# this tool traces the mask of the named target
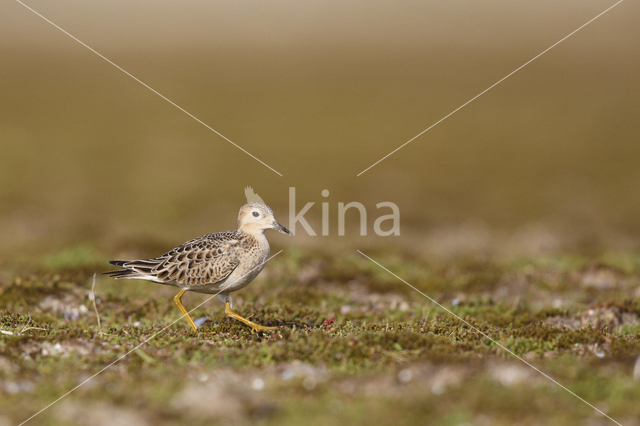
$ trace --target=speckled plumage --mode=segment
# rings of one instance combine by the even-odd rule
[[[140,279],[177,287],[183,290],[177,297],[176,302],[182,311],[180,300],[184,291],[190,291],[209,294],[217,294],[222,301],[231,303],[230,293],[245,287],[262,271],[270,254],[270,248],[264,233],[265,229],[274,229],[284,233],[291,234],[286,228],[275,221],[272,210],[264,203],[250,202],[241,207],[238,218],[239,229],[209,234],[191,240],[156,258],[137,260],[118,260],[108,262],[123,269],[105,273],[116,279]]]
[[[196,292],[214,294],[228,287],[232,291],[242,288],[254,279],[263,268],[264,264],[270,253],[270,249],[265,237],[263,242],[244,232],[232,230],[202,236],[189,241],[156,258],[143,260],[121,261],[108,262],[125,270],[111,272],[111,277],[120,278],[141,279],[174,286]]]

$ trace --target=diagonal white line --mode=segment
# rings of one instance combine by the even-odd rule
[[[166,97],[125,70],[77,38],[54,23],[36,11],[19,0],[15,0],[20,4],[58,29],[115,67],[145,87],[201,124],[242,151],[274,172],[282,177],[283,175],[231,140],[214,129]]]
[[[431,129],[443,121],[493,88],[535,60],[571,36],[597,19],[616,6],[625,0],[619,0],[619,1],[563,38],[528,61],[498,81],[480,93],[445,116],[403,144],[361,172],[356,176],[358,177],[399,150]]]
[[[23,425],[64,398],[91,380],[103,372],[107,369],[121,360],[137,349],[151,340],[171,326],[186,316],[186,314],[181,316],[171,323],[163,328],[141,343],[111,363],[61,396],[43,408],[21,423],[17,426],[21,426]],[[189,314],[200,307],[219,294],[222,290],[219,291],[219,292],[213,295],[186,313]],[[261,264],[253,268],[249,271],[236,279],[236,281],[245,276],[263,264]],[[281,253],[284,250],[281,250],[267,259],[264,263],[265,264],[270,260]]]
[[[406,281],[401,278],[379,263],[363,253],[359,249],[357,252],[389,273],[416,291],[447,312],[468,326],[473,329],[492,342],[542,375],[586,404],[601,414],[620,426],[623,426],[621,424],[606,414],[572,391],[567,388],[545,373],[490,337],[471,324],[436,301]]]

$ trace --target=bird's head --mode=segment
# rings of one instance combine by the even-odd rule
[[[262,234],[266,229],[274,229],[282,233],[293,235],[288,229],[275,220],[272,209],[264,203],[251,202],[241,206],[238,217],[238,230],[254,235]]]

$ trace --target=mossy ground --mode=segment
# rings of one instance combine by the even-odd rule
[[[0,425],[19,424],[79,384],[85,384],[28,422],[35,425],[178,424],[372,424],[506,425],[515,424],[614,424],[584,403],[356,252],[336,257],[313,250],[290,248],[274,258],[256,281],[235,296],[235,310],[259,323],[282,326],[278,331],[255,334],[240,322],[228,320],[216,297],[194,311],[192,317],[209,319],[196,333],[190,329],[173,303],[174,288],[136,281],[116,281],[98,276],[95,294],[103,332],[99,329],[91,297],[93,273],[107,270],[106,255],[84,246],[49,255],[39,262],[3,268],[0,285]],[[635,367],[640,348],[640,263],[634,253],[588,256],[568,255],[501,260],[466,257],[443,261],[429,261],[412,254],[373,250],[367,253],[406,281],[624,425],[640,424],[640,367]],[[182,301],[189,310],[210,296],[187,294]]]

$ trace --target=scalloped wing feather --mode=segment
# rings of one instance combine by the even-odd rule
[[[225,280],[236,269],[240,262],[237,252],[244,236],[234,230],[207,235],[191,240],[154,259],[123,261],[113,261],[109,263],[125,269],[106,273],[117,279],[139,279],[152,281],[165,284],[176,284],[180,286],[194,286],[217,283]]]

